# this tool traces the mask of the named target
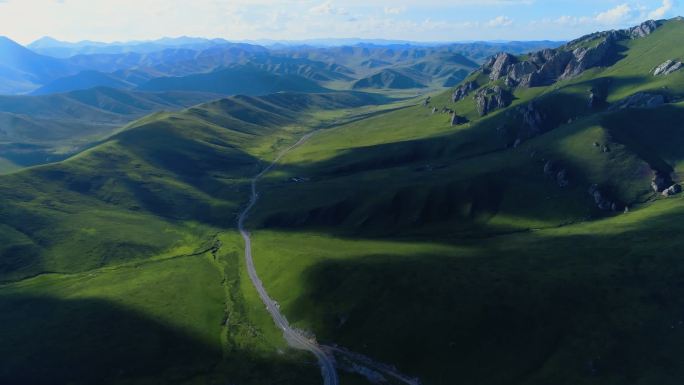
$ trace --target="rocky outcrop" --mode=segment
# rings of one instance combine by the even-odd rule
[[[660,21],[648,20],[638,26],[632,28],[628,30],[628,35],[629,33],[630,38],[634,39],[644,37],[649,35],[653,32],[662,24]]]
[[[659,75],[665,76],[675,72],[683,68],[684,66],[682,62],[672,60],[668,60],[657,67],[653,71],[653,75],[656,76],[661,76]]]
[[[661,193],[673,184],[671,178],[668,174],[658,171],[654,171],[654,175],[651,184],[652,189],[657,193]]]
[[[495,81],[502,78],[508,76],[509,70],[512,65],[518,62],[518,59],[513,55],[504,52],[497,55],[493,59],[490,59],[491,64],[489,68],[489,76],[492,81]]]
[[[597,33],[586,36],[571,42],[557,49],[546,49],[530,54],[526,60],[521,60],[514,56],[506,53],[501,53],[490,59],[481,67],[481,71],[489,76],[492,81],[504,79],[507,86],[528,87],[548,86],[559,80],[574,78],[590,68],[612,65],[618,57],[618,41],[646,36],[651,33],[660,26],[660,22],[649,21],[630,29]]]
[[[518,110],[521,115],[523,125],[520,134],[521,137],[528,139],[539,135],[545,131],[545,117],[534,102],[529,102],[527,106],[523,107]]]
[[[470,94],[470,93],[478,88],[477,82],[473,81],[471,82],[467,82],[458,87],[454,92],[452,96],[452,100],[454,103],[459,101],[463,99]]]
[[[588,191],[589,195],[592,197],[597,208],[604,211],[620,211],[624,210],[624,206],[618,202],[611,199],[608,196],[597,184],[592,184]]]
[[[431,97],[429,96],[424,100],[423,105],[424,106],[429,106],[431,102]]]
[[[666,197],[672,196],[678,194],[682,192],[682,188],[679,184],[675,184],[662,191],[662,195]]]
[[[509,92],[498,86],[482,88],[475,96],[476,106],[480,116],[484,116],[497,109],[507,107],[512,101],[512,96]]]
[[[468,119],[462,116],[456,115],[458,114],[453,113],[452,116],[451,122],[451,126],[454,126],[466,124],[468,121]]]
[[[483,72],[488,73],[491,80],[506,79],[506,84],[521,87],[533,87],[550,85],[559,80],[575,77],[590,68],[609,64],[609,59],[614,56],[615,46],[615,40],[608,37],[593,47],[580,47],[568,52],[567,48],[553,49],[547,49],[531,54],[527,60],[521,61],[509,54],[500,54],[483,66]]]
[[[653,108],[658,107],[666,103],[666,100],[664,96],[660,94],[655,94],[643,92],[639,92],[622,100],[611,106],[610,110],[613,111],[622,109],[633,108]]]

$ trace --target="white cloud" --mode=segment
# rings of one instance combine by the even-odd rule
[[[396,7],[385,7],[384,9],[384,13],[390,15],[397,15],[405,12],[406,11],[406,7],[404,6],[400,6]]]
[[[652,19],[660,19],[664,17],[674,6],[674,4],[673,0],[663,0],[662,5],[658,8],[649,13],[649,18]]]
[[[343,8],[334,6],[332,1],[327,1],[320,4],[309,9],[309,12],[316,15],[348,15],[348,12]]]
[[[488,27],[493,27],[491,28],[500,27],[507,27],[512,25],[513,24],[513,20],[507,17],[502,15],[488,21],[484,24]]]
[[[597,22],[607,25],[616,25],[621,23],[631,18],[633,10],[631,6],[627,3],[623,3],[615,7],[603,12],[597,14],[595,18]]]

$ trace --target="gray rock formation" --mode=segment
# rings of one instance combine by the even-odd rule
[[[468,121],[465,117],[457,115],[458,114],[453,113],[452,116],[451,122],[451,126],[455,126],[464,124],[468,122]]]
[[[665,76],[675,72],[683,68],[684,66],[682,62],[671,60],[667,60],[667,61],[655,68],[653,72],[653,76],[661,76],[659,75]]]
[[[649,35],[658,28],[661,24],[661,22],[652,20],[648,20],[639,25],[628,30],[630,38],[634,39],[644,37]]]
[[[682,192],[682,188],[679,184],[675,184],[662,191],[662,195],[667,197],[672,196],[678,194]]]
[[[611,106],[609,110],[613,111],[621,109],[634,108],[654,108],[662,105],[666,103],[666,100],[664,96],[660,94],[655,94],[643,92],[639,92],[622,100]]]
[[[611,65],[617,59],[618,41],[646,36],[651,33],[660,26],[660,22],[649,21],[630,29],[595,33],[570,42],[564,46],[557,49],[546,49],[530,54],[526,60],[521,60],[514,56],[506,53],[501,53],[489,59],[481,68],[482,72],[489,75],[490,80],[505,79],[505,84],[509,86],[526,87],[546,86],[555,83],[556,81],[576,77],[588,69],[596,67]]]
[[[673,184],[671,179],[669,175],[658,171],[654,171],[654,176],[651,183],[651,186],[654,191],[660,193],[666,189]]]
[[[523,124],[521,134],[525,138],[532,138],[544,132],[545,128],[544,124],[545,120],[545,116],[538,108],[534,102],[530,102],[524,107],[519,108],[518,111],[521,115]]]
[[[471,92],[478,88],[478,86],[476,82],[472,81],[473,82],[467,82],[458,87],[454,92],[452,96],[452,99],[454,103],[459,101],[465,98]]]
[[[490,71],[489,69],[490,79],[493,81],[506,77],[509,73],[509,70],[513,64],[517,63],[518,59],[513,55],[504,52],[499,54],[495,56],[491,62]]]
[[[482,89],[475,95],[476,106],[480,116],[484,116],[497,109],[507,107],[512,101],[512,96],[509,92],[498,86],[490,87]]]
[[[424,100],[423,104],[424,106],[428,106],[431,102],[431,97],[429,96]]]

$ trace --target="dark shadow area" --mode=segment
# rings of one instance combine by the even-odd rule
[[[305,273],[306,291],[287,312],[292,322],[305,318],[318,328],[315,332],[321,341],[331,341],[398,366],[402,372],[418,376],[427,384],[473,383],[478,384],[606,384],[639,383],[678,384],[684,374],[684,364],[680,358],[684,353],[684,265],[680,257],[684,242],[681,225],[673,226],[684,214],[678,211],[641,223],[638,227],[616,235],[599,233],[582,235],[546,236],[530,233],[497,237],[484,242],[462,243],[468,249],[461,255],[417,255],[409,257],[393,255],[371,255],[351,260],[332,260],[320,263]]]
[[[222,358],[219,346],[208,346],[179,331],[112,303],[100,300],[60,300],[41,297],[2,295],[0,299],[0,362],[0,382],[7,384],[79,384],[112,383],[124,378],[139,377],[155,377],[179,380],[209,369]]]
[[[146,316],[108,301],[93,299],[63,300],[32,296],[3,294],[0,299],[0,383],[13,385],[62,384],[180,384],[193,379],[209,384],[239,383],[256,385],[267,384],[314,384],[321,380],[311,362],[296,362],[286,357],[258,355],[252,352],[233,349],[223,359],[217,336],[216,345],[209,345],[179,330],[161,323]]]

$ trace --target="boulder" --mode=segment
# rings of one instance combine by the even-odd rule
[[[654,191],[659,193],[662,192],[669,187],[672,186],[672,182],[670,176],[664,173],[658,171],[654,171],[654,176],[651,183],[651,186]]]
[[[509,92],[498,86],[490,87],[479,90],[475,96],[476,107],[480,116],[484,116],[497,109],[507,107],[512,101],[512,96]]]
[[[451,126],[455,126],[464,124],[468,122],[468,119],[462,116],[456,115],[458,114],[453,113],[452,116],[451,122]]]
[[[653,76],[665,76],[675,72],[683,68],[684,66],[683,62],[671,60],[667,60],[667,61],[656,67],[653,72]]]
[[[662,191],[662,195],[667,197],[678,194],[682,192],[682,187],[678,184],[673,184],[673,185]]]
[[[423,104],[424,106],[428,106],[429,105],[431,101],[431,97],[428,96],[424,101]]]
[[[454,92],[452,96],[452,99],[454,103],[459,101],[465,98],[471,92],[478,88],[478,86],[476,82],[472,81],[473,82],[467,82],[458,87]]]

